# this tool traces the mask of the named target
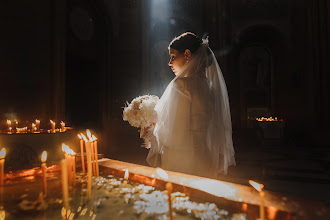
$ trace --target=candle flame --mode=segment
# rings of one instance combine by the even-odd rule
[[[86,130],[87,136],[91,142],[92,140],[93,142],[92,138],[91,133],[89,129]]]
[[[47,158],[47,152],[45,151],[43,151],[41,156],[41,160],[43,163],[46,162]]]
[[[96,141],[97,139],[93,134],[92,137],[93,140],[91,141]]]
[[[156,172],[159,176],[160,177],[163,179],[167,180],[168,179],[168,175],[164,170],[160,168],[156,168]]]
[[[79,133],[78,135],[78,138],[81,139],[82,139],[82,137]]]
[[[32,127],[35,127],[37,125],[34,123],[32,123]]]
[[[36,119],[35,121],[36,123],[40,123],[40,120]]]
[[[85,142],[88,142],[88,140],[85,135],[81,133],[81,136]]]
[[[2,148],[0,152],[0,159],[4,159],[6,155],[6,151],[5,148]]]
[[[62,151],[68,154],[69,148],[70,150],[69,146],[63,143],[62,144]]]
[[[260,190],[261,192],[264,186],[263,184],[260,184],[254,181],[250,180],[249,179],[249,184],[255,188],[256,190],[260,192]]]
[[[51,120],[50,119],[50,123],[55,125],[55,122]]]
[[[62,151],[66,153],[67,154],[74,156],[76,153],[67,145],[63,143],[62,144]]]
[[[7,124],[10,125],[11,125],[11,120],[8,120],[7,118]]]
[[[125,173],[124,178],[126,180],[128,180],[129,174],[128,169],[124,169]]]
[[[0,212],[0,220],[4,220],[5,218],[5,212],[6,211],[2,210]]]

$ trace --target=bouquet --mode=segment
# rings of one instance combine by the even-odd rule
[[[151,95],[143,95],[145,96],[140,96],[135,98],[129,103],[127,102],[123,112],[123,119],[124,121],[128,121],[130,125],[134,127],[141,128],[140,137],[144,138],[146,142],[146,148],[150,148],[150,143],[148,140],[150,137],[150,129],[157,121],[157,114],[155,110],[154,109],[159,99],[157,96]],[[146,127],[148,131],[145,135],[145,131]]]

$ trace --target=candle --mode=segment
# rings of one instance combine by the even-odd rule
[[[68,146],[64,144],[62,144],[62,151],[65,152],[65,157],[67,165],[67,176],[69,185],[71,185],[72,181],[72,175],[71,177],[72,171],[71,162],[72,158],[71,160],[70,150],[69,146]]]
[[[8,132],[11,133],[11,128],[12,130],[11,125],[11,120],[8,120],[7,118],[7,122]]]
[[[96,175],[95,159],[94,146],[94,142],[90,139],[91,156],[92,164],[92,174],[95,175]]]
[[[90,143],[85,136],[86,135],[81,134],[81,135],[85,142],[86,150],[87,166],[87,199],[89,200],[91,196],[91,187],[92,171],[91,158]]]
[[[0,152],[0,187],[4,185],[4,164],[5,160],[6,152],[5,148],[2,148]]]
[[[95,163],[94,159],[95,160],[94,148],[93,145],[94,145],[93,140],[91,133],[89,129],[86,130],[87,136],[89,139],[90,144],[91,156],[92,164],[92,168],[93,176],[96,172]]]
[[[55,133],[55,125],[56,123],[54,121],[50,120],[51,126],[51,132],[54,133]]]
[[[172,200],[171,195],[173,188],[172,184],[168,182],[169,183],[166,183],[165,187],[168,192],[168,198],[169,212],[169,216],[170,220],[173,220],[172,209]]]
[[[252,185],[259,193],[260,199],[260,203],[259,210],[260,220],[264,220],[264,198],[265,194],[262,190],[264,186],[263,184],[260,184],[254,181],[250,180],[249,181],[250,185]]]
[[[43,188],[43,196],[45,197],[47,194],[47,189],[46,174],[46,168],[47,152],[45,151],[43,151],[41,156],[42,166],[41,164],[42,172]]]
[[[93,134],[92,137],[94,141],[94,151],[96,156],[95,160],[96,158],[96,166],[95,164],[96,168],[96,174],[97,178],[99,175],[99,171],[98,158],[98,152],[97,143],[97,139]]]
[[[61,161],[61,171],[62,187],[63,204],[63,205],[66,210],[68,210],[69,206],[68,199],[68,187],[67,170],[67,166],[66,161],[67,160],[63,159]]]
[[[76,181],[75,183],[76,177],[76,164],[75,160],[76,156],[75,158],[75,153],[73,152],[72,156],[71,154],[72,160],[72,173],[73,185],[76,185]]]
[[[36,124],[35,122],[36,126],[36,131],[39,132],[40,132],[40,120],[37,119],[35,120]]]
[[[80,140],[81,155],[82,170],[83,173],[85,173],[85,168],[84,157],[83,142],[82,136],[79,134],[78,133],[78,137]]]
[[[34,123],[32,123],[32,127],[31,132],[33,132],[31,133],[36,132],[37,128],[36,129],[36,124]]]
[[[62,120],[60,123],[61,127],[61,132],[64,132],[65,130],[65,124]]]
[[[124,169],[125,172],[124,177],[124,186],[126,189],[127,185],[127,182],[129,175],[128,169]]]

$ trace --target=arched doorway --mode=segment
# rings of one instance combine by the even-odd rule
[[[276,94],[279,88],[278,77],[281,72],[285,72],[284,68],[287,58],[287,47],[284,35],[274,26],[266,24],[261,24],[259,25],[251,26],[240,32],[235,61],[236,63],[235,67],[239,80],[236,81],[239,85],[239,109],[240,127],[245,128],[250,126],[249,119],[265,116],[266,117],[277,115],[277,98]]]

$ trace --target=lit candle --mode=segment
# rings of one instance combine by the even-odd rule
[[[4,184],[4,164],[5,160],[6,152],[5,148],[2,148],[0,152],[0,186],[3,186]]]
[[[94,141],[93,143],[92,139],[90,139],[91,156],[92,164],[92,174],[95,175],[96,175],[95,159],[94,145]]]
[[[41,164],[42,172],[43,188],[43,196],[46,196],[47,194],[47,189],[46,174],[46,168],[47,152],[45,151],[43,151],[41,156],[42,166]]]
[[[61,127],[61,132],[64,132],[65,130],[65,124],[62,120],[60,123]]]
[[[166,183],[165,187],[168,192],[168,198],[169,212],[169,216],[170,220],[173,220],[172,209],[172,200],[171,195],[173,188],[172,184],[168,182],[169,183]]]
[[[85,168],[84,157],[83,142],[82,136],[79,134],[78,133],[78,137],[80,140],[81,155],[82,170],[83,173],[85,173]]]
[[[72,160],[72,173],[73,185],[76,185],[76,180],[75,182],[76,178],[76,164],[75,160],[76,156],[75,157],[76,153],[73,151],[71,152],[73,152],[71,156]]]
[[[54,121],[50,120],[51,126],[51,132],[54,133],[55,133],[55,125],[56,123]]]
[[[39,132],[40,132],[40,120],[37,119],[35,120],[36,124],[36,131]]]
[[[36,124],[34,123],[32,123],[32,127],[31,132],[33,132],[31,133],[36,132],[37,128],[36,129]]]
[[[61,171],[62,187],[63,203],[64,208],[65,208],[67,211],[69,207],[68,198],[68,187],[67,170],[67,166],[66,161],[67,160],[63,159],[61,161]]]
[[[92,166],[92,170],[94,176],[96,172],[95,163],[95,159],[94,148],[93,144],[94,146],[93,139],[91,133],[89,129],[86,130],[87,136],[89,138],[90,146],[91,154]]]
[[[67,177],[69,185],[71,185],[72,179],[71,173],[72,173],[71,161],[72,159],[71,160],[70,150],[69,146],[68,146],[64,144],[62,144],[62,151],[65,152],[65,157],[67,165]]]
[[[92,171],[91,158],[90,143],[85,136],[86,135],[81,134],[81,135],[85,142],[86,150],[87,166],[87,199],[89,200],[91,196],[91,187]]]
[[[95,164],[96,168],[96,175],[97,177],[99,176],[99,172],[98,157],[98,152],[97,143],[97,139],[93,134],[92,137],[94,141],[94,152],[96,156],[95,158],[96,166]]]
[[[12,130],[11,125],[11,120],[8,120],[7,118],[7,122],[8,132],[11,133],[11,128]]]
[[[260,200],[260,207],[259,212],[260,216],[260,220],[264,220],[264,198],[265,194],[262,190],[264,186],[263,184],[260,184],[254,181],[250,180],[249,181],[250,185],[251,185],[259,192]]]
[[[125,172],[124,177],[124,186],[126,189],[127,185],[127,182],[129,175],[128,169],[124,169]]]

